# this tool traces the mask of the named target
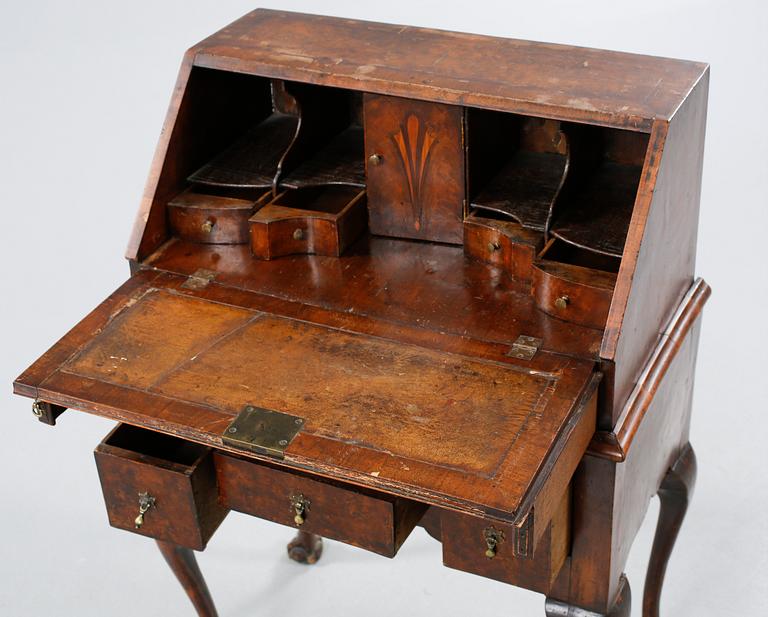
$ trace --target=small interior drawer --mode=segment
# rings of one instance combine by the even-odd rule
[[[291,254],[314,254],[338,257],[359,237],[366,227],[366,193],[357,186],[330,186],[296,189],[289,189],[279,194],[250,218],[251,250],[254,257],[267,260]]]
[[[219,505],[211,449],[184,440],[120,423],[96,448],[95,457],[110,523],[115,527],[197,550],[203,550],[209,539],[227,514],[228,510]],[[137,520],[144,509],[142,520]]]
[[[169,222],[174,233],[181,239],[204,244],[246,244],[249,239],[249,230],[248,219],[271,195],[269,191],[259,190],[243,191],[236,196],[227,195],[225,189],[218,189],[223,194],[215,194],[198,190],[188,189],[178,195],[168,203]]]
[[[375,492],[341,485],[296,472],[289,472],[267,464],[250,461],[217,452],[214,456],[221,503],[230,509],[246,513],[365,549],[392,558],[418,522],[428,507],[423,504]]]
[[[552,519],[536,546],[535,553],[529,558],[514,556],[512,546],[515,530],[513,526],[489,521],[477,517],[446,511],[440,511],[440,521],[443,551],[443,561],[445,566],[530,589],[542,593],[548,593],[567,557],[570,549],[570,534],[571,494],[569,488],[562,497]]]
[[[537,307],[547,313],[570,322],[596,328],[604,328],[614,291],[620,259],[588,251],[565,243],[554,238],[545,246],[538,260],[534,262],[532,272],[532,291]]]

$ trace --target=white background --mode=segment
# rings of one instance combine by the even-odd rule
[[[2,329],[0,364],[0,616],[151,616],[192,615],[191,607],[151,541],[108,527],[91,450],[112,425],[95,417],[69,411],[54,429],[38,423],[31,414],[29,400],[11,396],[11,380],[124,280],[129,272],[123,254],[183,51],[192,44],[255,7],[245,1],[83,1],[55,2],[2,0],[0,7],[0,278],[0,322]],[[663,607],[666,617],[768,615],[768,521],[765,360],[768,347],[765,318],[768,301],[765,237],[768,226],[768,130],[768,10],[763,2],[673,0],[556,2],[552,1],[386,2],[262,2],[264,6],[708,61],[712,68],[697,270],[715,289],[705,314],[698,368],[692,438],[701,463],[697,492],[668,571]],[[542,596],[441,567],[441,547],[418,528],[393,561],[329,541],[320,564],[308,569],[289,561],[283,551],[292,531],[232,512],[199,559],[223,617],[356,615],[543,616]],[[643,576],[658,508],[654,501],[626,566],[633,587],[635,615],[639,615]]]

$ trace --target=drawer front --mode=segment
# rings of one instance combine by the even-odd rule
[[[462,223],[465,201],[463,126],[464,114],[462,107],[377,95],[366,95],[364,105],[366,164],[370,230],[372,234],[462,244]]]
[[[522,281],[531,281],[533,261],[543,244],[543,234],[526,229],[516,223],[493,220],[472,215],[464,221],[464,250],[467,255],[503,269],[514,279]]]
[[[538,308],[551,315],[573,323],[595,328],[604,328],[613,293],[611,283],[615,276],[579,267],[542,261],[533,265],[532,291]]]
[[[532,558],[516,557],[513,553],[512,541],[515,536],[514,526],[487,521],[481,518],[444,511],[440,515],[444,565],[449,567],[512,584],[542,593],[548,593],[567,557],[570,545],[570,489],[563,496],[555,514],[538,543]]]
[[[169,222],[174,233],[181,239],[194,242],[210,244],[247,244],[249,240],[249,217],[270,196],[270,192],[255,201],[195,193],[191,191],[185,191],[172,200],[168,206]]]
[[[343,487],[300,474],[281,470],[271,466],[217,453],[215,459],[221,503],[232,509],[372,551],[392,558],[426,511],[426,506],[411,501]],[[299,519],[296,507],[297,502],[303,504]]]
[[[139,447],[128,449],[111,445],[112,432],[96,449],[95,456],[110,524],[114,527],[201,551],[228,512],[218,504],[218,492],[215,485],[215,475],[210,450],[201,447],[201,454],[188,464],[165,460],[144,454]],[[151,432],[131,428],[131,432],[151,434]]]

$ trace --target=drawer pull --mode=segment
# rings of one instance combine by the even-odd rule
[[[492,559],[496,556],[499,544],[504,541],[504,532],[492,526],[484,529],[483,533],[486,544],[485,556],[490,559]]]
[[[298,527],[300,526],[305,522],[307,513],[310,506],[310,501],[303,496],[300,492],[299,494],[291,496],[291,506],[294,513],[294,521]]]
[[[150,508],[155,505],[155,498],[146,492],[142,493],[139,493],[139,513],[134,522],[135,528],[140,529],[144,522],[144,517]]]

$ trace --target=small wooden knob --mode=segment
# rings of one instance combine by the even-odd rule
[[[555,301],[555,305],[557,308],[562,310],[567,308],[567,307],[570,302],[570,298],[566,295],[558,297]]]
[[[375,153],[370,155],[369,160],[370,165],[374,166],[378,166],[382,163],[383,157],[379,154]]]

